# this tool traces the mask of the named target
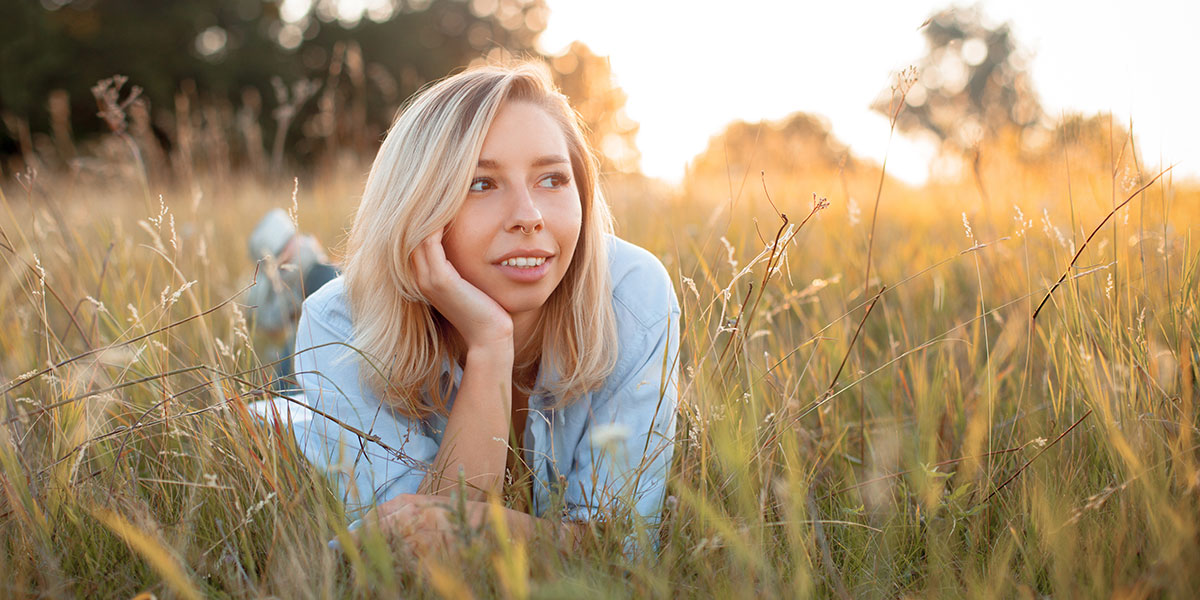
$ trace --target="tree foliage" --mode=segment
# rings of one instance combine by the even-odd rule
[[[942,144],[961,151],[973,148],[985,138],[992,137],[1008,126],[1023,129],[1036,124],[1043,115],[1024,59],[1008,23],[990,27],[984,20],[978,7],[965,9],[952,7],[940,11],[931,16],[922,29],[928,52],[916,62],[918,77],[904,96],[905,107],[900,111],[896,125],[903,132],[926,131],[936,137]],[[897,95],[894,90],[885,90],[871,107],[875,110],[891,117]]]
[[[709,203],[719,203],[739,198],[747,189],[754,193],[761,189],[760,176],[765,176],[781,197],[803,198],[814,189],[830,190],[843,174],[853,174],[868,166],[856,160],[847,147],[832,134],[828,122],[817,116],[798,111],[778,121],[732,122],[719,134],[711,138],[705,150],[691,162],[684,180],[685,194],[689,197]]]
[[[639,171],[640,154],[634,140],[640,126],[627,116],[624,109],[627,97],[615,82],[608,59],[595,54],[582,42],[573,42],[564,53],[551,61],[557,84],[588,126],[591,144],[601,152],[602,171],[633,172]]]
[[[372,153],[402,102],[424,85],[470,64],[507,57],[552,58],[555,79],[583,114],[608,170],[636,170],[638,154],[632,140],[638,127],[623,114],[625,96],[615,85],[607,61],[576,42],[560,57],[543,57],[535,44],[549,14],[543,0],[391,0],[348,14],[347,4],[329,0],[294,3],[281,0],[0,0],[5,17],[0,24],[0,118],[0,154],[70,158],[67,139],[106,131],[91,90],[98,81],[120,73],[142,91],[131,108],[141,123],[139,144],[154,140],[168,153],[180,151],[179,144],[197,143],[188,156],[219,151],[196,141],[202,137],[224,140],[220,151],[235,164],[278,165],[285,157],[310,164],[343,152]]]

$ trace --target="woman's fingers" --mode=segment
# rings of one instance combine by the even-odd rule
[[[441,241],[443,233],[439,230],[424,239],[415,250],[413,256],[413,264],[416,271],[418,286],[426,296],[439,296],[456,292],[455,286],[461,285],[462,281],[461,277],[446,257]]]
[[[409,550],[417,556],[448,550],[453,544],[455,533],[444,499],[418,495],[406,495],[393,500],[379,507],[380,525],[384,531],[392,536],[402,539]]]
[[[509,315],[495,300],[463,278],[452,263],[447,259],[442,242],[442,231],[436,231],[425,239],[415,248],[411,259],[419,290],[426,300],[452,323],[470,348],[503,341],[510,342],[512,323]]]

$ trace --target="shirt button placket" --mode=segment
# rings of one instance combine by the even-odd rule
[[[547,453],[551,450],[545,446],[544,440],[548,440],[546,419],[541,396],[535,396],[530,403],[531,408],[526,420],[525,447],[525,458],[534,479],[533,486],[533,513],[540,516],[542,503],[546,494],[545,489],[546,481],[545,464]]]

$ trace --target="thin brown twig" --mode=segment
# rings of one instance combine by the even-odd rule
[[[867,319],[873,310],[881,296],[889,288],[885,284],[874,297],[871,303],[868,307],[859,323],[854,335],[838,369],[835,374],[825,394],[827,398],[832,396],[835,387],[839,378],[845,367],[854,346],[864,326]]]
[[[987,496],[979,505],[985,504],[1028,468],[1031,464],[1047,450],[1055,445],[1080,424],[1085,419],[1092,414],[1093,410],[1089,408],[1078,420],[1038,452]]]
[[[1159,172],[1156,176],[1131,194],[1128,198],[1113,208],[1096,227],[1079,248],[1070,262],[1058,280],[1051,288],[1032,314],[1031,321],[1035,322],[1038,315],[1051,296],[1066,279],[1088,244],[1111,218],[1121,209],[1175,166],[1174,164]]]

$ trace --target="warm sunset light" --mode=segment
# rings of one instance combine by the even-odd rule
[[[1200,583],[1200,1],[985,0],[972,5],[926,0],[0,0],[0,598],[356,598],[529,599],[1196,598]]]
[[[610,0],[600,9],[590,2],[551,0],[548,25],[540,40],[543,47],[554,53],[576,38],[610,59],[617,81],[629,95],[628,115],[642,125],[637,139],[646,173],[673,181],[681,179],[685,166],[729,120],[778,119],[799,110],[827,117],[835,135],[857,154],[881,161],[887,151],[890,172],[908,182],[925,180],[935,148],[931,142],[899,136],[888,151],[886,119],[868,106],[888,84],[891,74],[913,64],[926,50],[920,28],[927,17],[947,3],[938,1],[805,2],[756,0],[733,3],[717,0],[687,2]],[[1131,123],[1147,159],[1154,164],[1180,162],[1176,175],[1200,176],[1200,78],[1193,75],[1200,52],[1200,4],[1186,0],[1074,2],[1004,1],[979,3],[989,23],[1010,22],[1014,38],[1026,52],[1035,87],[1048,114],[1111,112],[1119,123]]]

